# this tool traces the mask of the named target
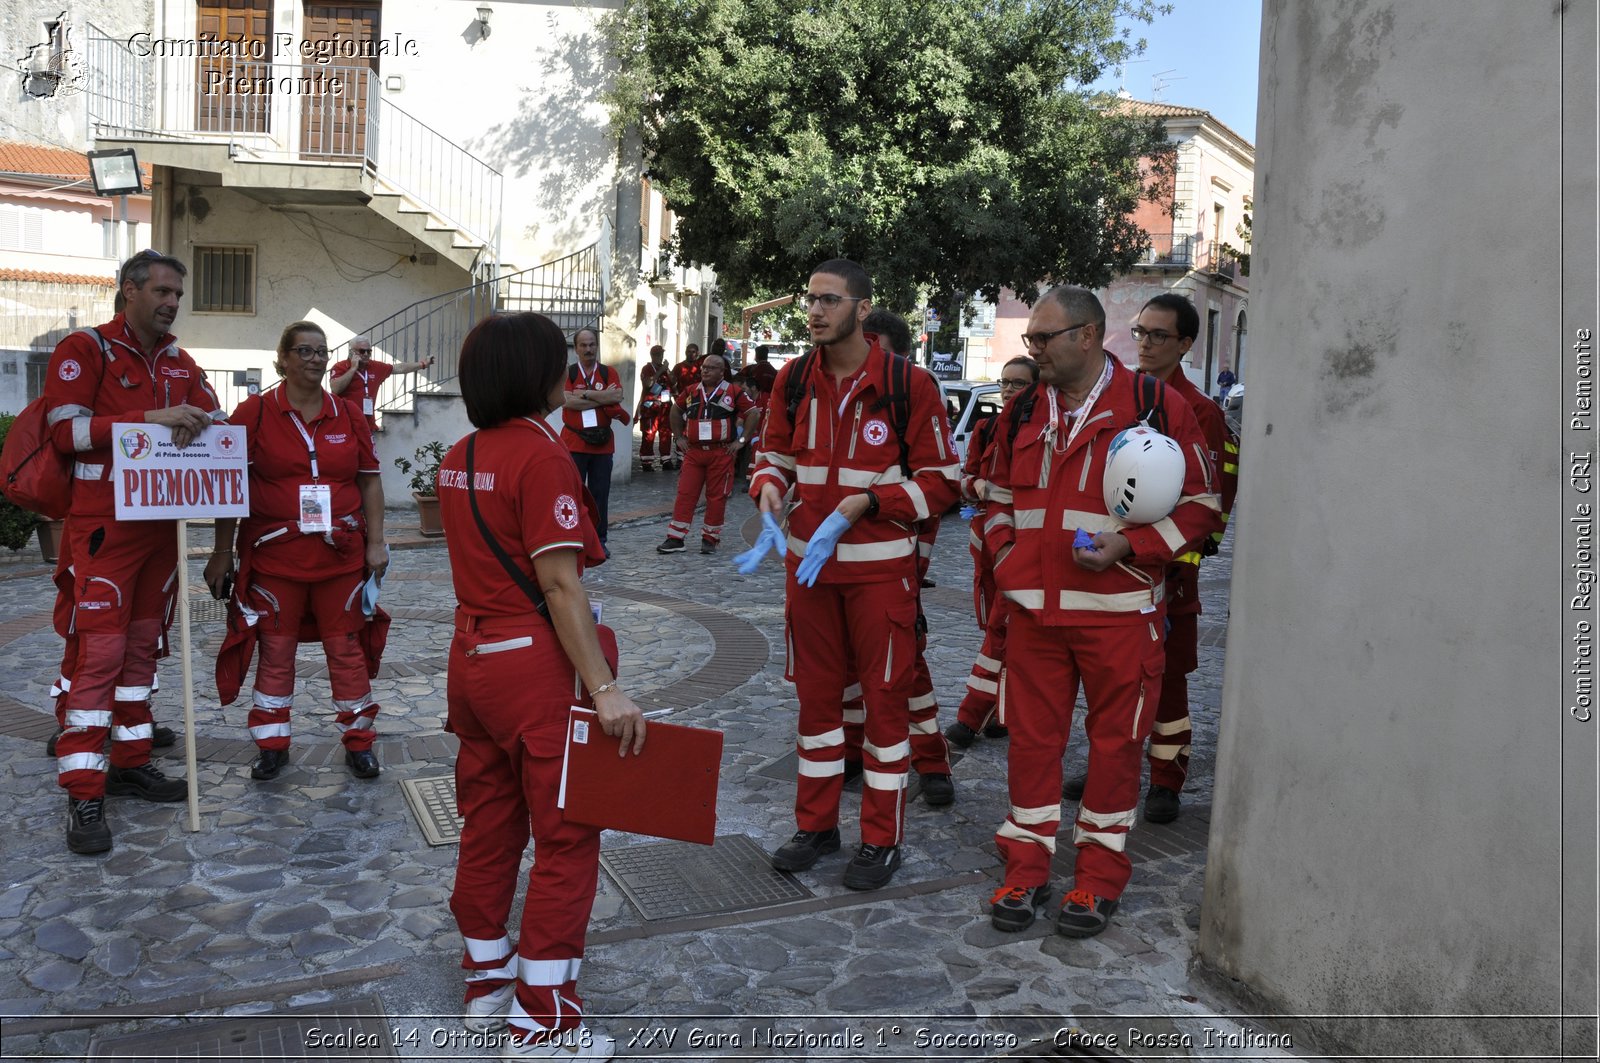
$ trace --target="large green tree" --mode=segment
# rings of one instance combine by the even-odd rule
[[[1171,158],[1161,125],[1118,113],[1113,101],[1083,88],[1140,46],[1116,27],[1119,14],[1148,21],[1160,9],[1150,0],[633,0],[627,0],[607,25],[618,73],[609,102],[619,136],[638,131],[650,176],[679,216],[675,249],[682,259],[715,265],[727,301],[797,290],[815,263],[838,254],[861,261],[874,277],[880,304],[907,310],[925,297],[947,311],[973,292],[994,298],[1003,286],[1027,295],[1042,280],[1101,285],[1139,260],[1146,237],[1128,218],[1141,197],[1153,197]]]

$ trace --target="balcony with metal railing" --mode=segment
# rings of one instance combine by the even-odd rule
[[[443,249],[477,249],[483,261],[498,262],[503,191],[502,173],[388,100],[369,66],[259,61],[228,54],[136,55],[127,44],[91,27],[87,40],[84,84],[90,132],[99,142],[138,142],[143,161],[229,173],[231,183],[245,186],[342,190],[361,203],[385,195],[403,199],[396,212],[427,215],[429,230],[455,229]],[[289,165],[300,171],[292,175],[273,168]]]
[[[1150,244],[1139,264],[1143,266],[1188,269],[1193,265],[1196,236],[1186,233],[1149,233]]]

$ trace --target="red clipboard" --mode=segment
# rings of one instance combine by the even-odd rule
[[[715,839],[717,794],[724,735],[720,731],[649,721],[644,753],[618,757],[619,739],[605,735],[593,710],[574,707],[570,716],[559,800],[566,821],[607,829],[711,845]]]

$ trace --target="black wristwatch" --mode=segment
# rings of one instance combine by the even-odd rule
[[[868,498],[868,506],[864,514],[865,517],[870,518],[876,517],[879,513],[880,503],[878,497],[873,490],[868,489],[865,492]]]

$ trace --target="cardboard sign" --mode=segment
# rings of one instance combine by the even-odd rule
[[[119,423],[112,427],[114,513],[118,520],[165,520],[216,517],[245,517],[249,515],[248,466],[245,429],[235,426],[214,424],[187,446],[180,449],[171,442],[171,429],[155,424]]]

